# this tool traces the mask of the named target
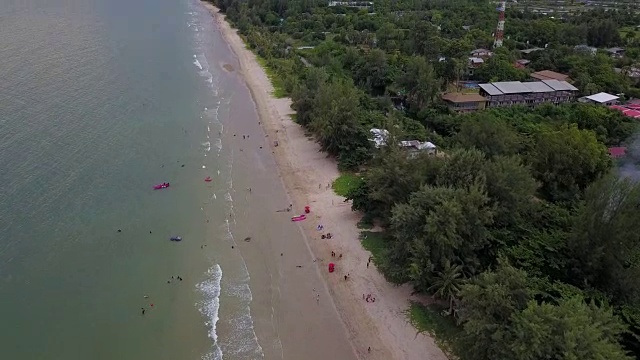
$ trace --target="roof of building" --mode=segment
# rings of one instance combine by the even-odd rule
[[[625,49],[620,47],[614,47],[607,49],[607,52],[612,53],[617,53],[625,51]]]
[[[538,81],[536,82],[532,82],[523,84],[530,89],[530,92],[536,93],[551,92],[555,90],[543,82],[542,81]]]
[[[522,52],[524,54],[529,54],[533,52],[538,51],[545,50],[542,48],[536,47],[534,48],[533,48],[521,50],[519,51]]]
[[[421,142],[418,140],[411,140],[409,141],[400,141],[400,146],[405,147],[413,147],[419,150],[434,149],[437,147],[432,143],[427,141],[428,142]]]
[[[617,105],[611,106],[608,108],[621,111],[625,116],[630,117],[636,119],[640,119],[640,107],[638,108],[628,104],[623,106]]]
[[[486,98],[485,98],[478,94],[472,94],[452,93],[447,93],[442,96],[443,100],[455,103],[474,102],[486,101]]]
[[[483,59],[479,57],[469,57],[469,61],[473,63],[484,63],[484,59]]]
[[[492,83],[495,87],[503,93],[508,93],[512,94],[517,93],[526,93],[532,91],[526,85],[521,82],[517,81],[506,81],[504,82],[496,82]]]
[[[636,119],[640,119],[640,111],[636,110],[633,110],[632,109],[622,112],[627,116]]]
[[[580,90],[566,81],[552,80],[543,80],[541,81],[550,87],[554,90],[559,91],[576,91]]]
[[[574,49],[578,50],[582,50],[597,51],[597,48],[589,46],[585,44],[580,44],[582,45],[578,45],[574,46]]]
[[[524,83],[516,81],[479,84],[479,87],[491,96],[507,94],[530,93],[537,93],[559,91],[577,91],[578,89],[565,81],[551,80],[544,80],[542,81],[526,82]]]
[[[531,77],[540,80],[552,80],[567,81],[568,78],[569,80],[569,76],[564,74],[559,73],[549,70],[541,70],[543,71],[535,72],[530,74]]]
[[[374,143],[376,148],[379,148],[386,145],[386,142],[389,135],[389,132],[385,129],[371,128],[370,132],[373,136],[373,138],[368,140],[375,142]]]
[[[611,156],[615,158],[621,157],[625,155],[626,153],[626,147],[610,147],[612,148],[608,148],[608,151]]]
[[[600,103],[604,103],[615,100],[619,99],[619,97],[614,95],[602,92],[600,92],[600,93],[584,97],[592,101]]]
[[[478,85],[479,87],[490,95],[499,95],[504,94],[492,84],[490,83],[486,83],[488,84],[480,84]]]

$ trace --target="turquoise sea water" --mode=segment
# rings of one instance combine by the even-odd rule
[[[197,0],[0,0],[0,217],[0,359],[214,359],[224,352],[226,358],[259,358],[263,355],[254,334],[248,306],[251,299],[244,260],[225,255],[233,240],[227,214],[233,213],[233,152],[223,147],[232,99],[241,84],[216,65],[232,57],[216,33],[210,17]],[[167,181],[171,183],[170,189],[154,191],[152,185]],[[171,235],[182,235],[182,243],[168,241]],[[216,326],[218,317],[234,326]],[[220,292],[221,281],[233,289]],[[215,179],[209,184],[202,180],[208,175]]]

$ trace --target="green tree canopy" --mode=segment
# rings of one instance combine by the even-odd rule
[[[511,355],[504,360],[533,360],[537,359],[596,360],[604,359],[611,360],[631,360],[618,342],[620,336],[624,329],[622,323],[612,313],[610,309],[600,308],[592,304],[586,304],[581,297],[574,297],[567,299],[562,299],[558,305],[545,303],[540,304],[532,300],[522,312],[514,314],[512,326],[512,340],[504,345],[510,349]]]
[[[526,273],[507,264],[502,264],[493,272],[486,272],[479,275],[476,279],[462,287],[461,294],[461,305],[458,312],[460,321],[463,325],[464,357],[470,360],[508,359],[510,353],[508,345],[511,337],[511,320],[513,316],[524,310],[534,294],[530,288]]]
[[[575,201],[580,197],[581,193],[587,186],[610,168],[611,164],[606,147],[597,141],[595,134],[591,131],[580,130],[575,126],[562,126],[558,128],[547,127],[536,134],[536,143],[534,151],[530,159],[535,176],[542,184],[541,191],[549,199],[553,201]]]
[[[584,202],[580,208],[573,227],[572,235],[568,242],[570,254],[573,259],[573,274],[577,284],[583,283],[606,292],[615,303],[627,302],[636,303],[640,300],[640,232],[637,227],[640,222],[640,212],[638,208],[640,201],[640,184],[634,183],[627,179],[619,179],[612,175],[595,182],[587,191]]]

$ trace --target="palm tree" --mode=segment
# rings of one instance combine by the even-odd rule
[[[461,288],[465,281],[462,270],[462,266],[457,264],[451,264],[448,259],[444,264],[442,271],[437,271],[432,284],[428,289],[429,291],[433,291],[434,295],[442,299],[448,299],[449,303],[449,314],[453,314],[453,307],[454,301],[459,293]]]

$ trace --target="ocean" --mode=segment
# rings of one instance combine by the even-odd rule
[[[240,145],[229,146],[243,134],[239,119],[252,123],[252,139],[260,136],[254,106],[239,75],[222,67],[236,62],[214,26],[211,16],[197,0],[0,0],[0,358],[5,359],[224,359],[263,359],[265,351],[257,339],[251,307],[250,276],[242,253],[234,250],[247,239],[246,225],[237,220],[248,218],[247,188],[252,174],[274,166],[256,147],[251,159]],[[168,189],[152,190],[153,185],[169,181]],[[268,348],[282,347],[276,337]],[[171,236],[182,236],[182,242],[169,241]]]

